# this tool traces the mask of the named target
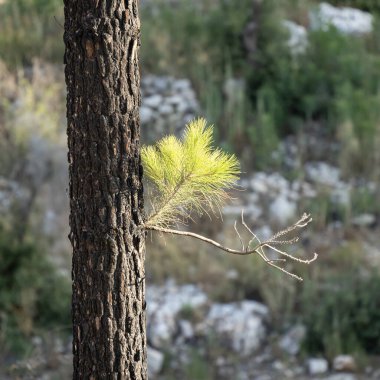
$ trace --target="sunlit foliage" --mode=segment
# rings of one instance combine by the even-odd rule
[[[201,118],[192,121],[187,126],[182,141],[174,136],[168,136],[160,140],[153,146],[142,147],[142,159],[146,177],[153,183],[155,189],[152,204],[152,211],[146,223],[147,226],[167,226],[180,221],[189,216],[192,211],[203,212],[218,209],[228,196],[227,190],[233,187],[240,173],[238,160],[235,156],[224,152],[217,148],[212,148],[212,138],[213,130],[211,126],[207,127],[206,119]]]

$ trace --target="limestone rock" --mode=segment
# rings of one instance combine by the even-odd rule
[[[367,213],[356,216],[352,221],[352,224],[359,227],[369,227],[375,224],[376,223],[376,219],[375,215]]]
[[[309,162],[305,166],[306,177],[311,181],[321,185],[325,185],[335,187],[339,183],[340,179],[340,171],[339,169],[328,164],[324,162]]]
[[[164,354],[161,352],[149,346],[147,347],[148,367],[148,373],[149,377],[152,377],[158,374],[161,370],[163,366],[164,358]]]
[[[213,304],[207,316],[207,325],[211,327],[216,333],[225,338],[228,345],[237,353],[244,356],[249,355],[256,351],[261,345],[266,336],[266,330],[264,322],[269,313],[268,308],[264,305],[254,301],[244,301],[240,303],[220,304]]]
[[[322,358],[311,358],[307,360],[307,365],[308,373],[313,376],[323,374],[327,372],[328,370],[328,363],[326,359]]]
[[[359,379],[355,376],[351,374],[345,373],[341,373],[343,374],[336,374],[329,376],[323,380],[357,380]]]
[[[358,34],[356,35],[372,33],[373,27],[373,16],[369,13],[354,8],[346,7],[335,7],[327,3],[323,2],[315,10],[310,13],[311,29],[318,29],[327,30],[330,25],[336,28],[341,33],[349,35]]]
[[[285,19],[282,23],[284,27],[285,27],[289,34],[289,38],[287,43],[290,50],[293,54],[300,54],[306,51],[308,43],[307,31],[306,28],[293,22]]]
[[[197,308],[207,303],[208,299],[205,293],[198,287],[194,285],[188,285],[178,286],[169,280],[164,286],[152,286],[147,288],[147,329],[148,341],[157,348],[164,347],[170,343],[175,334],[177,327],[177,317],[182,308],[187,307]]]
[[[275,199],[272,203],[269,208],[270,219],[274,222],[278,223],[283,226],[287,224],[293,219],[295,218],[297,209],[295,201],[292,201],[285,196],[281,195]]]
[[[301,325],[297,325],[293,327],[280,339],[279,346],[282,350],[291,355],[296,355],[299,353],[300,349],[301,346],[306,334],[306,330],[305,326]]]
[[[357,367],[355,359],[350,355],[340,355],[336,357],[335,356],[333,363],[333,368],[335,371],[346,372],[355,372],[357,369]]]
[[[145,107],[149,107],[153,109],[158,109],[160,105],[161,105],[163,101],[163,97],[161,95],[157,94],[156,94],[145,98],[144,99],[143,103]]]

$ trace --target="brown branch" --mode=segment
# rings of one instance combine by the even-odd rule
[[[234,255],[248,255],[256,253],[269,265],[300,281],[304,280],[297,275],[276,264],[278,262],[286,262],[286,258],[290,259],[298,263],[309,264],[317,259],[318,255],[314,253],[313,257],[309,259],[301,259],[293,255],[283,251],[273,246],[275,244],[290,244],[298,241],[298,237],[287,240],[275,240],[279,237],[285,235],[298,228],[305,228],[311,221],[310,215],[304,214],[301,219],[291,226],[277,233],[267,240],[262,242],[261,242],[257,236],[248,226],[244,220],[244,215],[242,210],[241,223],[253,237],[246,246],[245,246],[242,238],[238,230],[235,221],[234,228],[242,247],[241,250],[231,248],[224,246],[218,242],[202,235],[191,232],[178,230],[157,226],[145,225],[145,229],[176,235],[191,237],[200,240],[216,247],[221,250]],[[264,249],[265,248],[269,249],[284,257],[276,259],[269,259]],[[251,243],[256,239],[258,243],[254,248],[250,248]]]
[[[210,244],[226,252],[236,255],[248,255],[254,253],[257,249],[245,250],[244,251],[232,249],[224,246],[217,242],[213,240],[198,234],[192,232],[184,231],[161,227],[148,225],[148,226],[144,227],[148,230],[152,230],[170,234],[183,236],[192,237],[198,239],[202,241]]]

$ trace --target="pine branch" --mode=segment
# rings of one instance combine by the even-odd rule
[[[151,226],[168,227],[188,217],[193,210],[202,213],[209,209],[214,210],[219,208],[228,196],[227,190],[233,188],[240,174],[238,161],[234,155],[230,155],[212,147],[212,127],[207,127],[205,119],[197,119],[187,125],[182,141],[171,135],[159,141],[154,145],[142,148],[142,159],[146,177],[151,181],[156,191],[156,196],[152,203],[153,211],[148,217],[146,225]]]
[[[259,243],[253,248],[249,248],[252,240],[246,245],[244,243],[239,232],[238,231],[235,223],[234,227],[242,247],[241,250],[231,248],[223,245],[216,241],[199,234],[162,227],[145,225],[146,230],[151,230],[169,234],[190,237],[200,240],[230,254],[244,256],[253,254],[257,254],[262,258],[264,262],[273,267],[300,281],[304,280],[301,277],[274,263],[277,262],[286,262],[287,259],[304,264],[310,264],[318,258],[318,254],[314,253],[313,257],[308,259],[302,259],[279,249],[273,246],[274,243],[292,243],[298,240],[292,239],[286,240],[279,242],[272,240],[275,237],[283,236],[297,228],[302,228],[307,226],[311,220],[310,215],[304,214],[301,219],[291,226],[277,233],[271,238],[265,241],[261,242],[257,236],[253,233],[244,220],[244,216],[242,211],[242,224]],[[279,254],[282,258],[270,260],[263,249],[267,248]]]
[[[304,214],[297,222],[285,229],[278,232],[266,241],[261,242],[257,235],[249,228],[245,221],[243,211],[241,217],[241,223],[251,236],[250,240],[245,244],[235,222],[234,228],[241,245],[241,250],[227,247],[218,242],[196,233],[173,229],[169,227],[191,216],[191,211],[205,212],[209,209],[220,208],[222,203],[228,196],[226,190],[233,188],[240,172],[238,161],[235,156],[225,153],[218,149],[212,148],[212,127],[207,127],[205,119],[196,119],[187,125],[182,141],[173,136],[165,137],[153,146],[143,147],[141,155],[146,177],[152,182],[156,191],[156,196],[152,202],[153,211],[148,217],[143,228],[149,230],[195,238],[214,246],[221,250],[234,255],[245,255],[256,254],[269,265],[302,282],[302,278],[279,265],[289,260],[304,264],[309,264],[316,260],[318,256],[315,252],[311,259],[301,259],[278,248],[279,245],[294,244],[299,240],[298,236],[290,238],[282,238],[297,229],[306,227],[312,220],[309,214]],[[269,259],[266,250],[270,250],[280,257],[273,259]],[[255,246],[251,248],[255,241]]]

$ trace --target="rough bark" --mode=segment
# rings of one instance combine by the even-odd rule
[[[139,151],[139,116],[140,90],[138,60],[138,51],[140,44],[140,28],[137,4],[139,0],[65,0],[65,72],[67,88],[68,152],[70,180],[70,238],[73,248],[72,270],[73,286],[72,307],[73,329],[74,379],[147,379],[146,356],[144,257],[145,234],[140,227],[143,222],[143,191],[141,182],[142,172]]]

